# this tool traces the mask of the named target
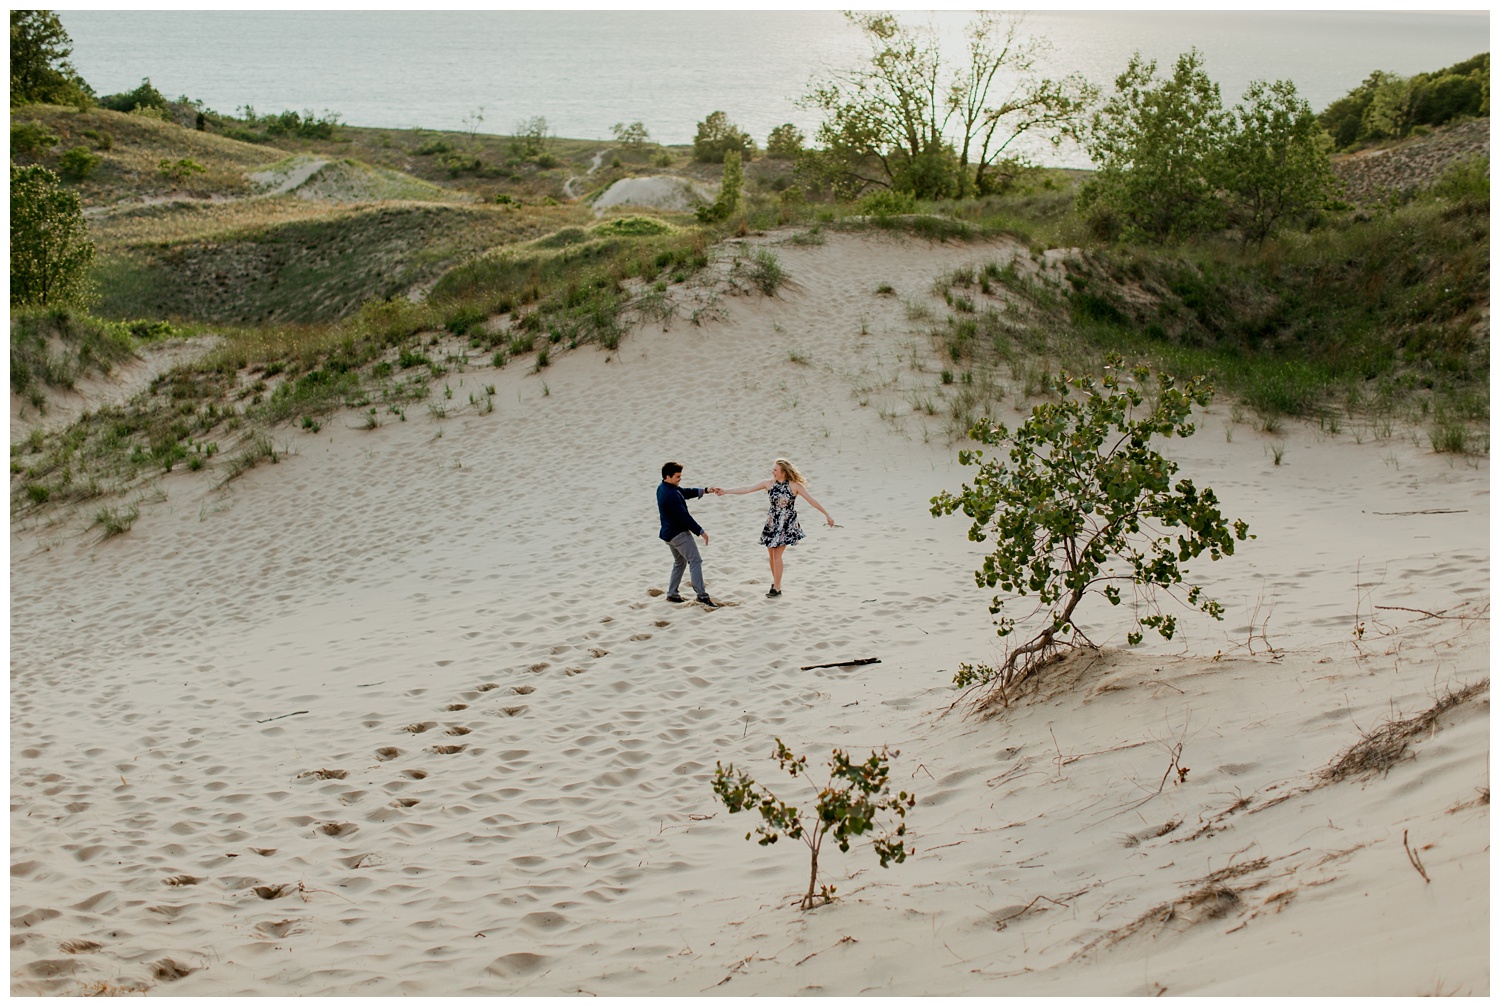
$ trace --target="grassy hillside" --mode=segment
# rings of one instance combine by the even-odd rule
[[[316,205],[289,194],[231,210],[209,207],[188,212],[148,206],[110,224],[119,237],[109,245],[99,267],[100,311],[111,317],[147,316],[242,324],[329,322],[350,314],[366,302],[406,296],[437,280],[445,270],[496,245],[533,238],[580,219],[577,208],[540,208],[524,214],[508,207],[386,202],[356,206]],[[123,239],[124,234],[148,232],[153,229],[185,231],[180,237]]]

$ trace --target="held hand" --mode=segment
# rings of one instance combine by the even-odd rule
[[[825,514],[826,520],[827,518],[827,523],[830,528],[835,527],[835,522],[833,518],[829,515]]]
[[[704,531],[701,536],[704,545],[709,544],[709,537],[708,532]]]

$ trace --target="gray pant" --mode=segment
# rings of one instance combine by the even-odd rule
[[[690,581],[699,600],[707,596],[702,574],[702,561],[692,533],[684,531],[667,542],[673,554],[674,562],[669,582],[668,595],[678,595],[681,580],[685,567],[689,572]]]

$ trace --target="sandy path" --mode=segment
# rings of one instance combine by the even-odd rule
[[[68,992],[99,981],[188,995],[1083,993],[1487,992],[1487,806],[1451,811],[1484,787],[1487,719],[1466,706],[1387,779],[1303,792],[1310,774],[1390,713],[1414,714],[1450,685],[1487,676],[1488,466],[1441,458],[1408,440],[1288,429],[1279,466],[1267,438],[1216,409],[1181,450],[1184,466],[1262,537],[1204,579],[1230,610],[1224,625],[1190,623],[1180,641],[1113,658],[1074,689],[986,725],[939,715],[955,664],[997,653],[961,524],[929,517],[926,499],[963,479],[936,419],[903,404],[903,384],[931,380],[939,361],[906,320],[902,301],[929,300],[933,275],[1011,250],[831,236],[825,246],[777,248],[794,283],[779,298],[726,297],[724,322],[635,332],[614,355],[582,350],[533,375],[525,365],[451,375],[445,420],[415,410],[373,432],[336,420],[314,435],[283,432],[289,456],[213,493],[186,473],[171,475],[130,534],[102,544],[71,527],[12,531],[12,992]],[[708,791],[715,761],[734,761],[773,782],[772,737],[816,755],[832,745],[899,747],[897,778],[922,796],[912,819],[919,856],[885,872],[863,848],[825,865],[844,900],[809,915],[787,907],[806,874],[797,848],[754,846]],[[784,599],[767,602],[760,497],[699,500],[709,589],[729,605],[712,612],[655,598],[670,565],[651,503],[661,460],[684,461],[689,485],[755,482],[779,453],[799,460],[843,528],[803,520],[810,537],[788,555]],[[1223,893],[1113,941],[1136,920],[1230,866]],[[1430,843],[1426,886],[1401,852],[1404,830]],[[1189,781],[1153,794],[1177,742]],[[1095,609],[1096,642],[1121,645],[1121,619]],[[869,655],[881,664],[801,672],[800,666]],[[1281,657],[1241,647],[1253,623]],[[1434,621],[1377,604],[1466,615]],[[493,383],[493,414],[465,404]]]

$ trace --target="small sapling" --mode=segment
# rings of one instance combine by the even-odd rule
[[[760,846],[774,844],[782,836],[803,841],[809,848],[811,861],[808,888],[798,904],[803,911],[833,900],[835,888],[831,885],[818,886],[819,856],[824,839],[831,834],[841,852],[848,852],[853,839],[876,828],[878,817],[887,812],[894,816],[872,843],[882,867],[901,862],[916,851],[905,848],[905,813],[915,804],[916,796],[903,791],[895,795],[888,794],[889,758],[900,754],[883,749],[862,762],[855,762],[841,749],[834,749],[830,757],[828,781],[820,787],[807,780],[816,790],[816,803],[809,813],[785,802],[741,770],[717,763],[712,789],[732,813],[750,810],[758,811],[763,821],[753,832],[746,832],[747,840],[758,834]],[[794,755],[778,737],[773,757],[792,778],[807,777],[807,757]]]

